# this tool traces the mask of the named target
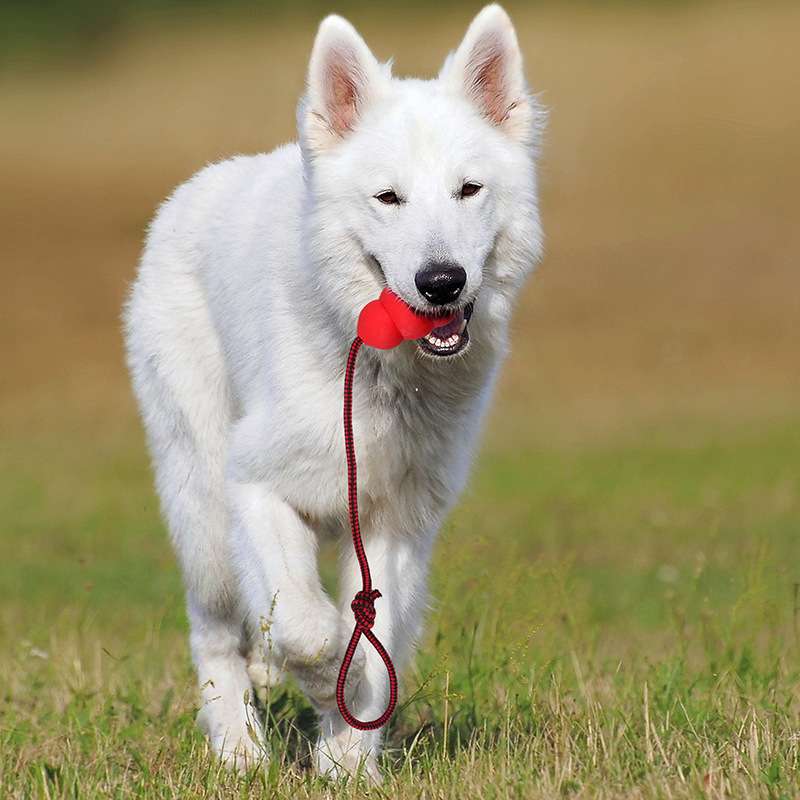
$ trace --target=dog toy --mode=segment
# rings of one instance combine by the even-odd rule
[[[384,289],[379,298],[368,303],[361,311],[357,326],[357,335],[350,347],[344,375],[344,436],[347,468],[348,510],[353,543],[362,578],[362,589],[356,593],[351,605],[355,620],[354,630],[345,652],[337,679],[336,694],[337,705],[343,718],[351,727],[361,730],[372,730],[382,727],[394,712],[397,700],[397,677],[390,655],[372,631],[376,615],[374,603],[382,594],[373,587],[369,565],[361,535],[358,510],[357,487],[357,468],[352,423],[353,382],[357,356],[363,344],[378,349],[392,349],[404,341],[418,339],[450,321],[453,315],[434,317],[421,315],[388,289]],[[373,720],[363,721],[354,716],[347,707],[345,697],[345,685],[351,662],[361,636],[367,639],[380,656],[386,666],[389,682],[389,700],[384,712]]]

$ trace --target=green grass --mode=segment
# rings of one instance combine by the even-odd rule
[[[437,552],[428,636],[404,682],[403,706],[389,730],[384,786],[369,795],[391,798],[634,797],[796,797],[800,791],[800,719],[798,614],[800,571],[800,423],[695,436],[687,443],[648,430],[600,444],[506,451],[487,447],[465,500],[446,527]],[[313,727],[311,710],[291,685],[270,698],[273,759],[268,769],[240,777],[218,769],[193,724],[195,700],[179,577],[161,525],[138,432],[87,440],[79,436],[24,442],[6,438],[0,506],[5,557],[0,565],[0,698],[0,797],[357,797],[365,789],[317,780],[304,767]]]

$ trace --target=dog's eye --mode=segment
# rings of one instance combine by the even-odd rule
[[[461,189],[460,196],[462,198],[470,197],[475,195],[482,189],[482,184],[472,181],[468,181],[463,184]]]
[[[382,203],[388,205],[399,205],[400,201],[396,193],[392,190],[385,190],[375,195],[375,198],[379,200]]]

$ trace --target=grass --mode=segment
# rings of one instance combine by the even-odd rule
[[[385,786],[371,794],[388,797],[794,797],[800,789],[800,698],[798,694],[798,614],[800,485],[795,468],[800,451],[800,424],[784,424],[679,446],[609,441],[602,445],[485,453],[465,502],[447,526],[438,549],[428,637],[405,683],[403,707],[390,727]],[[4,607],[0,665],[4,680],[0,740],[0,778],[4,797],[239,797],[257,790],[270,797],[355,797],[363,791],[314,779],[303,766],[313,731],[311,710],[292,686],[277,690],[270,703],[274,760],[267,770],[236,778],[217,768],[193,722],[195,702],[179,579],[150,494],[148,468],[140,445],[117,441],[91,459],[68,448],[50,464],[53,472],[71,476],[48,487],[24,468],[6,488],[2,518],[16,521],[5,542],[15,556],[0,567],[0,594],[15,599]]]
[[[390,798],[792,798],[800,795],[800,591],[800,435],[797,321],[800,317],[797,132],[800,121],[796,3],[589,7],[588,3],[512,6],[532,81],[552,110],[541,180],[548,254],[515,315],[514,344],[470,489],[442,534],[435,557],[428,636],[404,682],[401,710],[389,729],[384,786],[369,795]],[[363,788],[320,782],[304,767],[313,725],[309,707],[291,685],[274,692],[269,705],[274,758],[267,770],[240,777],[219,770],[194,726],[195,698],[179,575],[158,515],[142,439],[122,366],[118,314],[151,209],[177,183],[207,161],[289,140],[313,31],[311,24],[263,15],[249,23],[181,20],[180,26],[120,32],[86,62],[1,73],[0,339],[4,344],[0,394],[0,798],[359,797]],[[396,53],[399,73],[433,74],[467,25],[468,12],[380,12],[353,16],[382,59]]]

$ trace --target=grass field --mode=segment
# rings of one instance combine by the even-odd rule
[[[796,142],[800,139],[800,63],[795,42],[800,10],[791,3],[736,4],[670,8],[550,6],[515,13],[532,81],[552,110],[542,175],[548,257],[526,292],[515,321],[515,340],[469,491],[443,532],[436,556],[428,634],[403,688],[402,709],[389,729],[384,785],[369,796],[392,798],[792,798],[800,796],[800,285]],[[318,781],[304,767],[314,724],[309,707],[290,685],[269,698],[274,758],[266,771],[236,777],[217,768],[193,722],[196,701],[179,576],[158,515],[141,434],[123,371],[117,317],[148,215],[172,186],[207,161],[291,139],[295,104],[314,25],[284,17],[273,26],[260,23],[136,30],[90,61],[55,70],[0,74],[0,238],[2,371],[0,380],[0,794],[0,798],[359,797],[364,789]],[[467,11],[392,19],[386,10],[356,20],[382,58],[396,53],[398,71],[431,73],[468,23]],[[330,571],[334,546],[325,544],[323,565]]]

